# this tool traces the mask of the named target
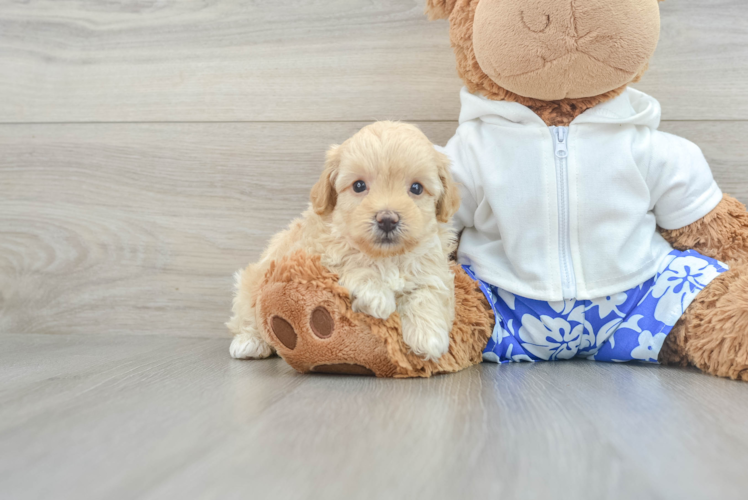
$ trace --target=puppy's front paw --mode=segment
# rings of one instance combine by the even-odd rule
[[[258,336],[245,333],[242,333],[235,336],[230,346],[230,353],[233,358],[238,359],[261,359],[269,357],[273,354],[273,348]]]
[[[352,304],[352,309],[356,312],[363,313],[376,318],[386,320],[396,309],[396,303],[394,293],[389,290],[378,292],[371,292],[354,294]]]
[[[415,354],[422,357],[427,360],[436,361],[449,350],[449,330],[446,326],[423,317],[413,317],[401,314],[403,339]]]

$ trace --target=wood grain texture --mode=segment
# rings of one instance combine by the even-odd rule
[[[0,331],[24,331],[66,333],[145,333],[196,336],[226,336],[222,323],[229,317],[233,273],[258,257],[270,237],[306,209],[310,189],[321,173],[326,147],[349,137],[364,123],[320,124],[160,124],[0,126]],[[423,129],[439,142],[445,142],[454,131],[456,123],[426,123]]]
[[[449,43],[447,21],[429,23],[423,14],[423,0],[178,0],[126,0],[114,2],[78,0],[7,1],[0,2],[0,122],[240,121],[365,121],[378,119],[429,120],[455,120],[459,111],[458,92],[460,85]],[[662,39],[647,76],[637,87],[661,100],[666,120],[744,119],[748,113],[748,32],[745,28],[745,0],[672,0],[662,4]]]
[[[326,147],[352,135],[364,123],[206,124],[0,125],[0,262],[0,331],[102,334],[167,334],[176,336],[209,337],[227,335],[223,326],[230,308],[232,273],[258,257],[270,237],[305,209],[310,188],[319,176]],[[665,123],[662,129],[678,133],[701,144],[723,189],[748,203],[748,123]],[[455,131],[455,122],[420,123],[433,142],[444,144]]]
[[[573,362],[507,366],[484,364],[452,376],[404,381],[297,375],[279,358],[255,363],[230,360],[224,321],[228,318],[233,272],[258,256],[269,238],[303,210],[329,144],[343,141],[371,119],[418,121],[433,141],[443,145],[456,129],[459,87],[446,22],[427,23],[419,0],[0,0],[0,499],[59,499],[410,498],[743,499],[748,488],[748,385],[664,367]],[[748,89],[748,41],[744,0],[670,0],[662,4],[662,39],[648,74],[636,87],[660,99],[666,121],[661,127],[701,145],[723,190],[748,203],[748,121]]]
[[[197,499],[272,498],[295,499],[453,498],[696,499],[744,499],[747,486],[748,428],[748,386],[684,370],[654,366],[609,364],[580,361],[502,366],[486,363],[453,375],[424,380],[379,380],[361,377],[297,375],[279,358],[255,362],[230,360],[227,340],[124,336],[116,338],[11,334],[0,337],[0,497],[11,499]]]

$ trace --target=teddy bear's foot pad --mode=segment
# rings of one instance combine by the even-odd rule
[[[321,339],[326,339],[332,336],[334,330],[335,324],[333,317],[325,307],[319,306],[311,313],[310,326],[315,336]]]
[[[354,316],[345,306],[348,293],[339,287],[335,276],[323,274],[302,275],[303,279],[286,279],[282,272],[285,268],[276,269],[275,280],[266,282],[258,304],[262,335],[293,368],[304,373],[325,373],[392,377],[397,370],[397,366],[389,359],[384,340],[373,334],[368,326],[359,324],[346,316],[346,312]],[[294,276],[299,277],[300,270],[294,267]]]
[[[257,303],[260,331],[265,341],[296,370],[303,373],[323,373],[378,376],[376,377],[427,377],[437,373],[454,372],[481,361],[483,349],[493,330],[493,313],[482,293],[462,269],[454,265],[455,281],[456,321],[451,333],[449,351],[437,361],[426,360],[413,353],[403,339],[399,317],[396,312],[386,320],[375,319],[352,310],[349,291],[338,284],[338,276],[321,265],[319,256],[310,257],[301,251],[273,262],[265,277]]]
[[[314,336],[320,339],[326,339],[331,337],[333,333],[335,325],[334,319],[328,310],[324,306],[319,306],[312,311],[310,318],[309,325]],[[277,315],[272,317],[270,322],[271,328],[276,337],[284,346],[290,350],[295,350],[298,339],[298,335],[292,325],[282,317]],[[337,370],[336,373],[344,373]]]
[[[375,373],[371,370],[361,365],[346,363],[339,364],[326,364],[313,367],[311,371],[315,373],[338,374],[354,375],[375,376]]]
[[[273,316],[271,320],[271,327],[276,337],[285,347],[291,350],[295,349],[298,340],[298,336],[295,330],[291,324],[280,316]]]

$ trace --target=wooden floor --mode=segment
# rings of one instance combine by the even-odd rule
[[[18,334],[4,337],[0,358],[0,495],[4,499],[205,499],[262,498],[285,499],[453,498],[686,499],[744,499],[747,490],[748,404],[745,384],[705,376],[694,371],[639,365],[615,365],[584,361],[501,366],[487,363],[453,375],[424,380],[380,380],[372,378],[297,374],[278,358],[248,363],[227,358],[228,340],[149,337]]]
[[[486,495],[490,498],[746,498],[748,479],[748,386],[681,370],[642,366],[571,363],[508,366],[482,365],[455,375],[411,381],[297,375],[278,359],[254,363],[231,361],[224,322],[228,317],[233,272],[257,257],[269,238],[304,208],[328,146],[342,141],[373,119],[396,119],[417,123],[435,143],[444,144],[456,130],[460,88],[445,22],[426,22],[422,0],[0,0],[0,500],[87,498],[456,498]],[[668,0],[662,4],[662,38],[648,73],[636,87],[657,97],[663,105],[663,128],[701,145],[723,190],[748,203],[748,27],[744,0]]]
[[[162,335],[222,338],[229,307],[233,272],[257,258],[270,237],[304,209],[327,150],[373,119],[399,119],[417,123],[435,143],[444,144],[456,130],[460,87],[445,21],[428,22],[423,14],[423,0],[282,0],[250,1],[208,0],[41,0],[22,2],[0,0],[0,332],[65,334]],[[743,0],[672,0],[662,3],[662,38],[648,73],[636,87],[660,99],[665,117],[661,129],[681,135],[701,145],[723,190],[748,203],[748,24]]]

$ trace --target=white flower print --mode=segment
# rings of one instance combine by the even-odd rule
[[[635,331],[639,333],[642,332],[642,328],[638,325],[639,321],[643,320],[644,316],[640,314],[636,314],[629,317],[624,323],[620,325],[619,329],[630,329]]]
[[[502,361],[498,355],[494,352],[492,351],[488,351],[490,352],[485,352],[482,354],[482,358],[484,361],[496,363],[502,363]]]
[[[560,315],[566,315],[570,313],[573,309],[576,301],[572,299],[568,299],[568,300],[548,302],[548,305],[556,312]]]
[[[497,298],[492,287],[491,287],[487,289],[487,290],[489,297],[490,303],[493,305],[497,304]]]
[[[514,362],[535,362],[528,355],[522,354],[512,355],[514,344],[510,344],[506,352],[505,356],[510,359]]]
[[[503,339],[512,335],[504,326],[504,319],[498,316],[491,338],[497,345],[501,343]],[[510,319],[507,326],[510,329],[512,329],[513,320]]]
[[[613,295],[591,300],[587,308],[588,311],[597,306],[599,318],[602,319],[607,318],[611,313],[616,312],[614,313],[622,318],[625,314],[619,311],[618,307],[626,302],[627,298],[627,294],[625,293],[618,293]]]
[[[595,334],[594,329],[590,322],[585,319],[583,323],[584,327],[582,338],[580,344],[579,351],[586,350],[590,350],[596,347]]]
[[[700,291],[728,267],[723,264],[706,258],[693,251],[683,252],[675,251],[663,258],[654,277],[625,292],[587,301],[568,300],[549,302],[529,300],[487,284],[484,289],[491,300],[498,324],[492,333],[492,352],[484,353],[484,360],[499,362],[570,359],[577,356],[592,360],[619,362],[634,360],[655,362],[669,330]]]
[[[507,324],[507,328],[503,327],[503,321],[499,321],[495,326],[492,335],[492,339],[497,346],[502,343],[504,338],[512,336],[511,330],[514,330],[513,325],[513,319],[510,319]],[[509,360],[515,362],[519,362],[523,361],[530,362],[535,362],[529,356],[522,354],[512,355],[514,344],[509,344],[506,353],[503,355],[505,360]],[[502,359],[493,351],[483,352],[483,360],[496,363],[501,363]]]
[[[492,341],[497,344],[501,342],[503,328],[501,326],[499,322],[497,322],[494,327],[491,337]]]
[[[657,276],[659,277],[660,274],[663,273],[678,256],[672,253],[668,255],[661,261],[658,270]]]
[[[511,310],[515,310],[515,295],[509,292],[504,290],[497,287],[498,295],[506,304]]]
[[[572,298],[567,300],[561,301],[548,302],[548,305],[560,316],[566,316],[567,321],[584,322],[584,305],[580,303],[577,307],[578,302]]]
[[[645,331],[640,334],[638,339],[639,345],[631,351],[631,358],[645,361],[656,362],[659,353],[667,334],[659,333],[652,335],[649,331]]]
[[[523,343],[523,349],[544,360],[561,359],[569,359],[574,357],[578,350],[584,328],[582,323],[573,328],[564,318],[554,318],[543,315],[539,319],[525,314],[522,318],[522,325],[519,330],[519,337]]]
[[[654,312],[655,319],[670,326],[674,325],[697,294],[720,273],[715,267],[705,260],[691,256],[686,256],[673,261],[658,277],[651,291],[652,296],[659,299]]]
[[[620,326],[623,320],[622,318],[617,318],[606,324],[601,327],[596,336],[596,345],[599,347],[603,345],[606,341],[610,340],[611,347],[615,347],[615,341],[613,335],[617,330]]]
[[[572,321],[582,323],[585,321],[585,311],[584,304],[580,302],[580,305],[572,310],[570,314],[565,318],[569,321]]]
[[[503,338],[504,338],[512,336],[512,333],[511,333],[514,329],[513,322],[515,321],[512,319],[510,319],[507,324],[507,328],[503,330]]]

